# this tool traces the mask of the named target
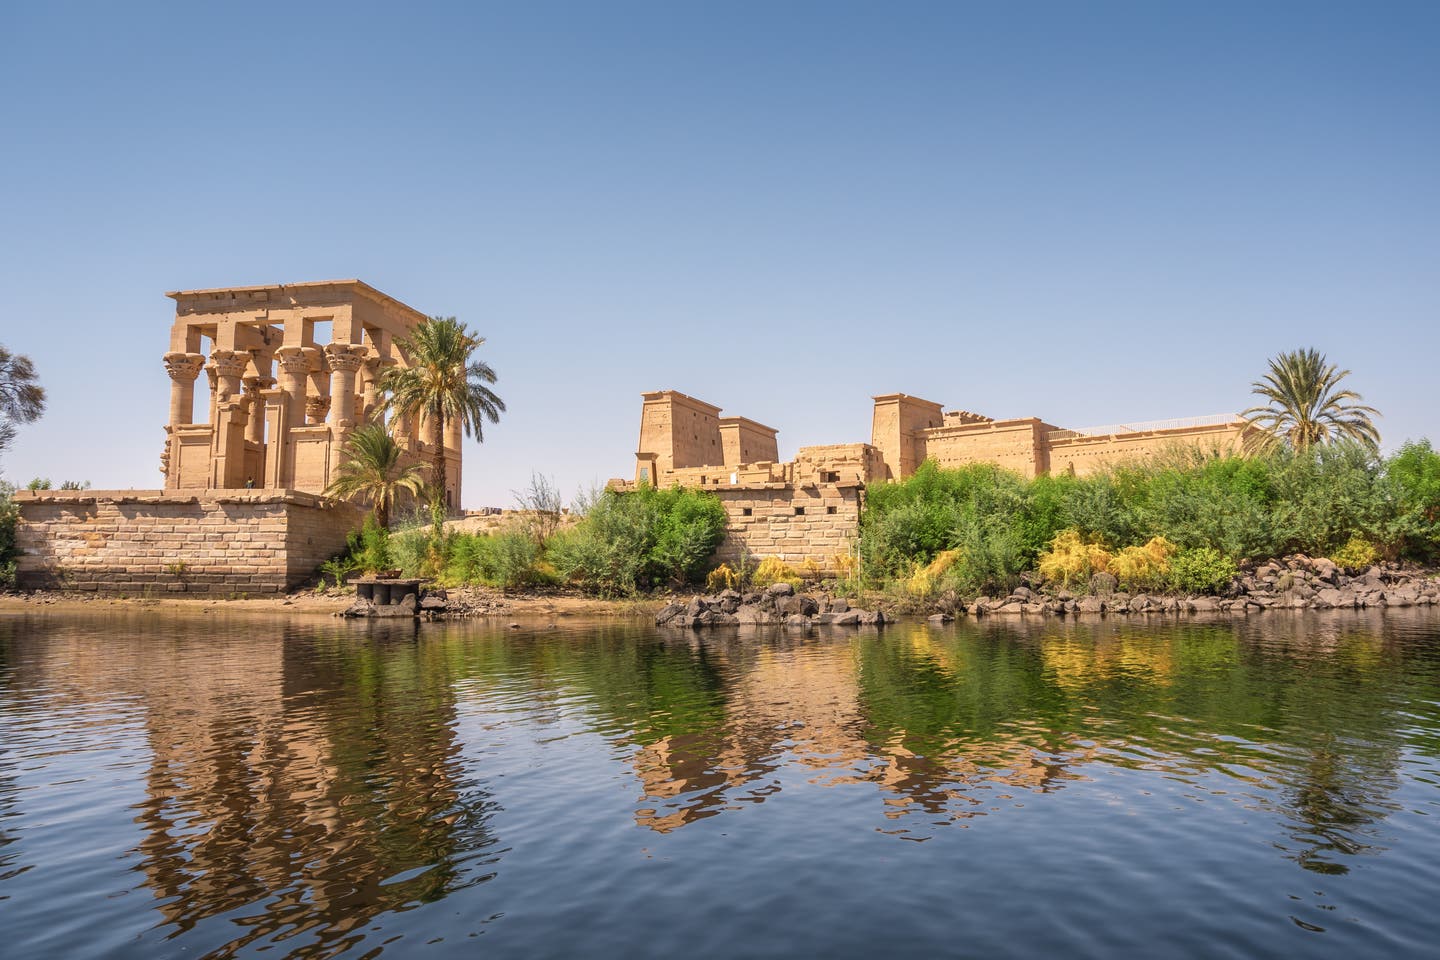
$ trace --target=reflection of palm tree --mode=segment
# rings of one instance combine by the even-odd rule
[[[1299,451],[1340,439],[1355,441],[1372,450],[1378,449],[1379,433],[1371,418],[1379,412],[1372,407],[1352,402],[1363,400],[1360,394],[1348,389],[1338,389],[1339,382],[1351,373],[1326,362],[1325,356],[1311,348],[1280,354],[1269,361],[1270,372],[1254,384],[1252,392],[1266,399],[1268,403],[1245,410],[1241,415],[1259,429],[1252,444],[1264,447],[1283,441]]]

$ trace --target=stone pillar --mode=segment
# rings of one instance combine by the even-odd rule
[[[323,395],[314,395],[307,398],[305,404],[306,424],[311,425],[316,425],[324,423],[331,408],[331,398]]]
[[[364,375],[362,381],[362,403],[359,416],[366,421],[372,419],[379,402],[379,383],[387,371],[397,365],[397,361],[390,357],[372,356],[364,360]]]
[[[241,380],[251,356],[245,351],[217,351],[212,351],[209,368],[215,371],[215,403],[220,404],[240,397]]]
[[[366,347],[336,342],[326,345],[325,352],[331,373],[330,388],[331,403],[329,413],[329,422],[333,426],[344,431],[354,426],[356,419],[354,407],[356,376],[364,359]]]
[[[279,347],[275,355],[281,369],[280,388],[286,395],[286,422],[288,427],[300,427],[305,425],[306,409],[306,390],[311,360],[304,347]]]
[[[168,373],[172,381],[169,420],[169,427],[189,424],[193,422],[194,383],[204,363],[204,357],[196,353],[173,352],[165,354],[163,359]]]
[[[204,369],[207,376],[209,391],[209,398],[207,422],[213,426],[216,420],[218,374],[214,366],[207,364]]]
[[[261,392],[274,388],[275,380],[271,377],[248,377],[243,380],[245,395],[249,401],[246,441],[263,445],[265,437],[265,412],[266,402]]]

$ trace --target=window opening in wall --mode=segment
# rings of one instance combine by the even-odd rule
[[[744,507],[746,508],[742,508],[742,516],[751,516],[753,513],[753,509],[749,507]]]
[[[805,514],[805,507],[801,506],[794,507],[794,514],[798,516]]]
[[[826,509],[826,513],[829,515],[837,514],[838,510],[837,506],[828,506]]]

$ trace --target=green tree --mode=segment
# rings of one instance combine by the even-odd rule
[[[33,363],[28,357],[12,353],[0,345],[0,451],[4,450],[14,438],[16,425],[32,422],[42,416],[45,406],[45,391],[38,383]]]
[[[1371,418],[1380,414],[1375,408],[1355,402],[1364,399],[1358,392],[1337,387],[1351,371],[1339,369],[1313,348],[1282,353],[1269,360],[1270,372],[1252,385],[1253,393],[1266,399],[1268,403],[1245,410],[1241,415],[1260,431],[1255,442],[1260,448],[1284,441],[1297,451],[1345,438],[1354,441],[1373,451],[1378,450],[1379,433]]]
[[[417,464],[406,467],[401,464],[402,449],[380,424],[369,424],[356,429],[346,442],[343,459],[332,482],[325,491],[326,496],[347,500],[363,499],[371,502],[375,521],[381,529],[388,529],[390,512],[402,491],[418,495],[424,490],[424,475],[427,465]]]
[[[446,423],[458,419],[467,435],[483,441],[482,422],[497,423],[506,405],[488,386],[498,379],[492,367],[474,357],[475,352],[485,341],[453,317],[436,317],[415,326],[410,336],[396,344],[408,365],[389,369],[378,385],[384,396],[381,407],[382,414],[408,418],[418,423],[422,417],[429,420],[439,441],[433,452],[433,480],[436,503],[443,502],[447,481],[444,448]]]

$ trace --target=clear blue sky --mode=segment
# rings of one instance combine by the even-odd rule
[[[1440,340],[1440,3],[768,3],[6,4],[0,7],[0,343],[33,357],[51,396],[45,420],[23,431],[1,466],[8,480],[86,478],[98,487],[157,486],[169,386],[162,365],[174,289],[358,277],[428,313],[454,314],[481,331],[510,413],[466,454],[465,506],[506,505],[536,468],[566,489],[632,472],[641,391],[673,387],[779,428],[782,457],[804,444],[868,440],[871,394],[902,391],[995,416],[1038,415],[1065,427],[1240,410],[1270,354],[1312,344],[1354,372],[1350,383],[1383,412],[1385,445],[1440,432],[1434,376]]]

